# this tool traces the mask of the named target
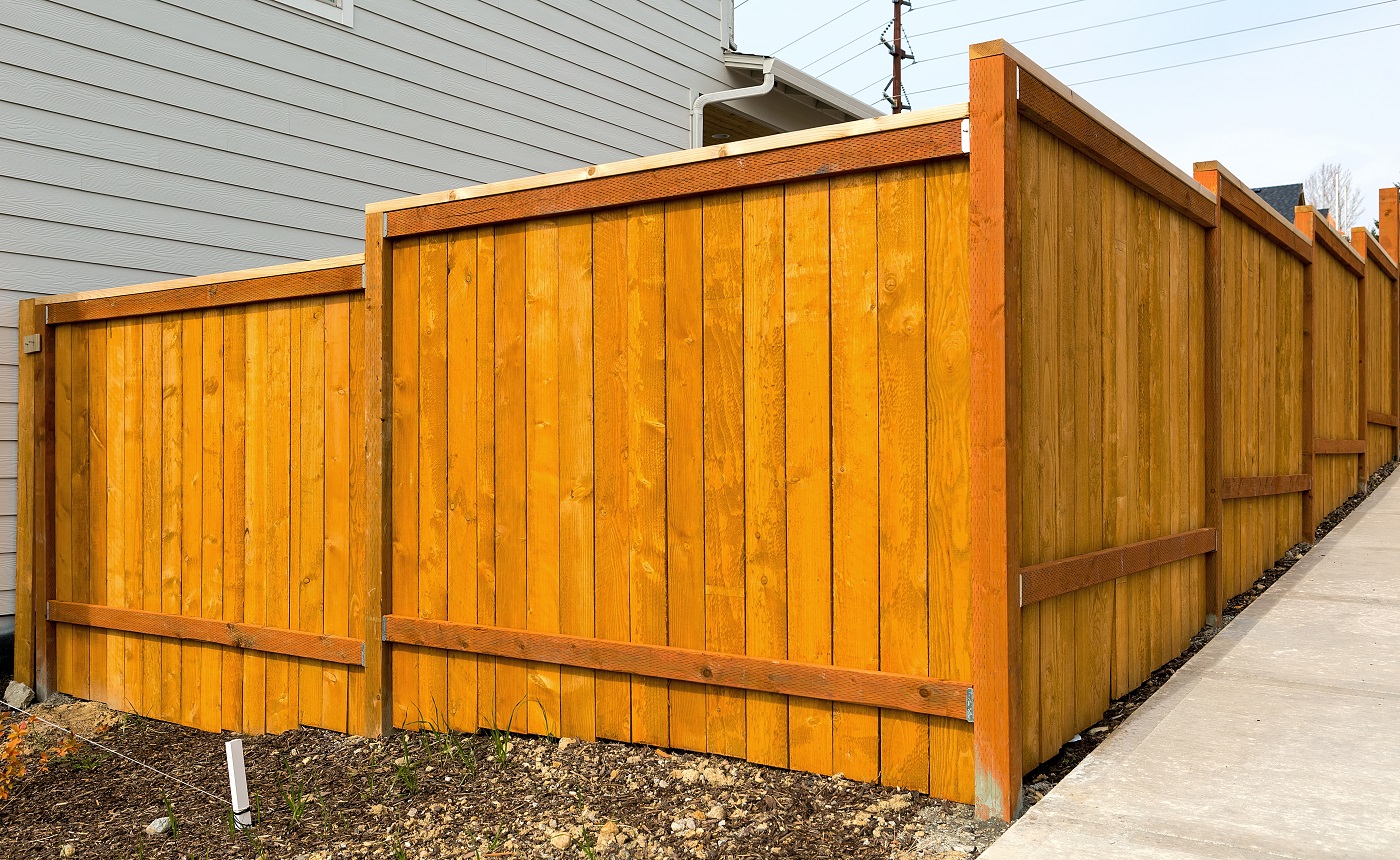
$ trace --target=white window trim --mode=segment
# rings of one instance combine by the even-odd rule
[[[337,4],[328,3],[321,0],[275,0],[275,2],[285,5],[318,17],[324,18],[348,26],[353,26],[353,14],[355,0],[337,0]]]

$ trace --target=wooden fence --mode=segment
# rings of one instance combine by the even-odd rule
[[[1311,486],[1311,473],[1304,465],[1303,419],[1305,395],[1303,383],[1305,281],[1314,256],[1311,241],[1219,163],[1209,162],[1195,165],[1195,178],[1219,197],[1217,237],[1219,262],[1218,305],[1220,412],[1219,458],[1221,503],[1219,553],[1208,563],[1221,583],[1221,598],[1239,594],[1293,544],[1311,540],[1304,519],[1304,498]]]
[[[282,731],[302,724],[362,732],[363,641],[351,609],[364,566],[352,537],[349,500],[362,481],[357,393],[350,382],[364,362],[361,260],[357,257],[25,302],[21,318],[25,333],[38,335],[37,352],[25,347],[21,503],[19,667],[34,665],[31,618],[49,642],[39,642],[36,684],[146,715],[212,730]],[[32,599],[36,571],[51,578],[51,602]]]
[[[303,723],[376,736],[392,726],[498,727],[684,748],[897,785],[971,803],[985,816],[1014,817],[1023,776],[1184,647],[1194,632],[1396,452],[1399,200],[1382,193],[1381,239],[1341,237],[1309,209],[1283,220],[1218,163],[1183,174],[1005,43],[972,48],[972,103],[369,206],[365,256],[23,303],[18,669],[22,680],[203,728],[277,732]]]

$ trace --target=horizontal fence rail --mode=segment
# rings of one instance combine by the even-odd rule
[[[1400,189],[1382,190],[1378,239],[1359,228],[1344,236],[1309,206],[1283,217],[1217,161],[1184,173],[1003,41],[972,46],[970,103],[369,205],[364,254],[21,302],[16,673],[26,683],[212,731],[281,732],[303,724],[374,736],[423,721],[645,743],[894,785],[976,805],[981,817],[1015,817],[1023,778],[1221,617],[1227,604],[1398,454],[1400,427]]]
[[[973,690],[969,685],[886,672],[861,670],[650,645],[388,615],[384,619],[383,641],[424,647],[481,654],[708,685],[825,700],[963,719],[973,723]]]

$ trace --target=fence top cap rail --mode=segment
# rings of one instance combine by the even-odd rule
[[[1228,182],[1258,205],[1262,210],[1273,217],[1304,241],[1310,241],[1306,234],[1260,197],[1251,187],[1236,176],[1219,162],[1213,161],[1196,162],[1193,166],[1193,170],[1199,172],[1216,171]]]
[[[1359,251],[1358,243],[1364,246],[1367,258],[1375,258],[1388,277],[1393,280],[1400,278],[1400,267],[1384,248],[1379,243],[1366,227],[1355,226],[1351,229],[1352,245]]]
[[[1340,246],[1344,248],[1346,252],[1351,254],[1357,264],[1364,265],[1364,259],[1360,251],[1353,247],[1348,237],[1343,234],[1318,212],[1315,206],[1309,205],[1295,207],[1295,214],[1310,213],[1314,216],[1312,220],[1315,230],[1320,227],[1330,232]]]
[[[588,180],[640,172],[834,140],[898,129],[966,119],[970,116],[967,102],[893,115],[887,115],[699,148],[682,150],[599,165],[589,166],[373,203],[366,207],[367,214],[374,214],[580,182]]]
[[[1006,40],[998,39],[971,45],[969,49],[969,56],[972,60],[1001,55],[1008,57],[1019,67],[1034,77],[1132,147],[1136,149],[1185,184],[1212,202],[1216,201],[1216,195],[1189,174],[1125,129],[1040,66]]]
[[[220,284],[329,269],[363,265],[364,257],[363,252],[348,255],[235,271],[73,293],[39,297],[33,300],[36,306],[100,299],[105,299],[185,288]]]

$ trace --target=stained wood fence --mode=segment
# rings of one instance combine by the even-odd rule
[[[1194,632],[1396,452],[1399,204],[1383,191],[1381,239],[1341,236],[1309,209],[1281,219],[1218,163],[1183,174],[1003,42],[972,48],[972,103],[369,206],[365,256],[49,299],[22,305],[19,676],[38,685],[211,730],[280,731],[302,724],[375,735],[392,726],[498,727],[682,748],[897,785],[976,804],[982,816],[1013,817],[1023,776],[1185,646]]]

